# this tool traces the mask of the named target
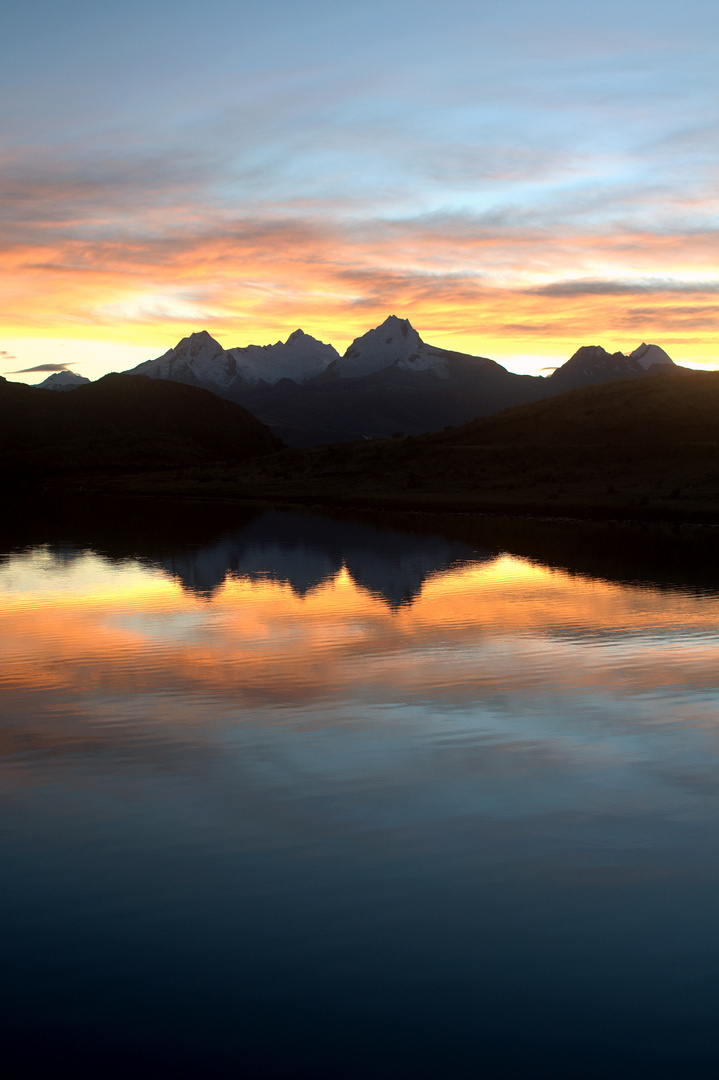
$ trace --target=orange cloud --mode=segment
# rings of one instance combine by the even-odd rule
[[[551,236],[536,226],[503,220],[432,216],[391,223],[381,221],[350,225],[310,212],[303,218],[277,213],[242,221],[198,220],[192,204],[150,212],[146,231],[119,228],[115,221],[105,230],[72,221],[31,221],[0,249],[0,285],[8,339],[31,335],[87,338],[147,345],[148,356],[162,352],[182,336],[203,325],[227,346],[274,341],[299,327],[344,349],[352,338],[393,312],[410,318],[428,342],[501,359],[527,351],[563,360],[582,343],[601,343],[611,349],[635,347],[641,339],[661,341],[679,361],[716,361],[716,235],[626,231],[613,235],[561,232]]]

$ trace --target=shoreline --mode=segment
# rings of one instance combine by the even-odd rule
[[[719,505],[701,506],[698,501],[677,498],[673,506],[634,502],[626,497],[618,500],[549,497],[545,499],[501,498],[489,499],[470,492],[404,491],[373,489],[338,492],[329,485],[322,491],[322,485],[291,488],[284,484],[243,483],[235,478],[201,477],[184,470],[179,474],[155,473],[63,478],[45,478],[45,482],[25,487],[10,485],[4,487],[3,496],[9,502],[53,502],[67,498],[120,500],[135,499],[146,501],[224,504],[237,507],[270,506],[321,512],[356,512],[463,517],[505,517],[540,521],[602,523],[612,522],[667,525],[719,526]]]

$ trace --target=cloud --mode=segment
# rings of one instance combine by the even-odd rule
[[[535,338],[539,335],[545,335],[550,336],[557,333],[558,327],[550,323],[530,322],[532,323],[504,323],[502,329],[510,334],[529,335]]]
[[[0,358],[7,360],[16,360],[18,356],[12,354],[5,350],[0,350]]]
[[[694,227],[677,211],[672,219],[662,216],[660,190],[647,218],[632,216],[642,193],[623,188],[604,213],[599,184],[592,177],[583,193],[570,185],[562,207],[555,191],[545,200],[496,192],[486,204],[458,206],[450,184],[445,208],[432,210],[396,205],[395,196],[368,179],[366,196],[350,207],[343,189],[319,201],[301,182],[292,195],[283,198],[280,184],[243,201],[239,196],[253,180],[239,168],[223,191],[231,171],[218,155],[203,161],[194,153],[131,154],[126,161],[107,153],[75,159],[68,148],[40,160],[17,158],[0,183],[0,213],[9,219],[0,244],[0,281],[4,290],[5,324],[17,335],[82,336],[142,344],[150,351],[205,326],[229,346],[282,339],[298,326],[340,348],[391,312],[410,318],[427,341],[459,350],[497,356],[526,351],[528,337],[542,357],[563,357],[584,340],[601,337],[624,349],[626,336],[661,341],[669,331],[696,337],[707,357],[715,350],[708,333],[717,323],[709,305],[719,290],[715,275],[716,231]]]
[[[39,372],[55,372],[68,370],[69,364],[45,363],[36,366],[9,372],[7,374],[15,374]]]
[[[719,282],[676,282],[668,281],[646,282],[576,280],[556,282],[528,290],[530,294],[555,297],[567,297],[597,295],[642,295],[659,293],[672,294],[694,294],[719,293]]]

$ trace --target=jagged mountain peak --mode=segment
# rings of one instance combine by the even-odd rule
[[[251,345],[225,350],[217,340],[205,330],[192,333],[162,356],[144,363],[133,369],[133,373],[200,385],[219,393],[228,393],[235,387],[265,383],[271,386],[285,378],[300,383],[323,372],[339,355],[333,346],[325,344],[298,329],[290,334],[286,342],[279,341],[272,345]]]
[[[643,343],[630,353],[630,357],[638,362],[644,369],[648,369],[654,365],[663,365],[675,367],[675,363],[662,348],[654,344]]]
[[[204,329],[199,331],[194,331],[185,338],[181,341],[189,341],[203,339],[217,342],[207,330]]]
[[[177,350],[184,348],[190,347],[194,349],[205,347],[211,345],[222,348],[219,342],[205,329],[200,331],[195,331],[180,340],[174,348]]]
[[[409,320],[397,316],[393,314],[384,319],[386,320],[376,328],[379,331],[386,330],[393,331],[399,331],[406,338],[410,332],[416,333]]]
[[[332,345],[322,342],[300,329],[291,333],[285,342],[279,341],[275,345],[259,346],[253,345],[232,349],[228,355],[232,357],[238,374],[244,381],[251,384],[266,383],[271,386],[284,379],[300,384],[323,373],[340,355]]]
[[[56,390],[72,390],[82,385],[90,383],[90,379],[68,370],[64,370],[55,372],[38,385],[41,389]]]
[[[612,354],[607,351],[603,346],[597,345],[585,345],[579,347],[566,363],[565,368],[568,364],[577,365],[588,362],[597,361],[603,361],[609,359],[613,356],[622,358],[624,354],[620,352]]]
[[[635,370],[638,363],[644,371],[657,364],[671,366],[676,366],[674,362],[662,348],[653,344],[643,343],[627,355],[619,351],[611,354],[600,345],[589,345],[581,346],[564,366],[566,369],[568,365],[577,366],[593,362],[604,362],[611,361],[617,364],[624,364],[628,370]]]
[[[586,345],[580,347],[565,364],[555,370],[549,377],[548,382],[556,388],[556,392],[615,380],[641,376],[644,372],[642,365],[635,359],[619,351],[611,354],[603,347],[598,345]]]
[[[337,370],[340,376],[346,378],[362,377],[396,364],[414,363],[419,360],[426,347],[419,335],[407,319],[401,319],[391,314],[384,322],[354,340],[338,363]]]
[[[194,358],[201,356],[214,356],[224,351],[220,343],[206,330],[193,332],[193,333],[181,339],[173,349],[169,350],[164,356],[172,354],[186,354]]]

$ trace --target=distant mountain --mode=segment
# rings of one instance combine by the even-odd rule
[[[225,350],[206,332],[191,335],[159,358],[132,369],[134,373],[200,385],[247,408],[290,445],[303,446],[403,433],[416,434],[459,423],[544,396],[546,380],[513,374],[492,360],[438,348],[424,343],[409,322],[391,315],[382,325],[354,340],[342,358],[334,349],[297,330],[284,344]]]
[[[283,343],[226,350],[205,331],[190,335],[162,356],[137,366],[133,373],[200,386],[247,408],[288,444],[297,447],[402,434],[419,434],[443,429],[582,386],[644,375],[662,365],[675,366],[659,346],[643,344],[628,357],[621,353],[611,355],[599,346],[584,346],[549,378],[516,375],[488,358],[447,350],[425,343],[408,320],[391,315],[381,325],[355,339],[341,358],[333,347],[297,330]]]
[[[673,361],[663,349],[654,344],[649,344],[643,343],[630,354],[630,358],[639,362],[645,370],[649,370],[656,365],[659,365],[661,369],[667,366],[676,367]]]
[[[231,399],[231,395],[258,384],[273,386],[285,378],[300,383],[322,373],[339,355],[333,346],[325,344],[298,329],[289,336],[286,342],[263,346],[252,345],[226,350],[206,331],[195,333],[183,339],[159,358],[139,364],[130,373],[198,385]]]
[[[570,390],[622,379],[638,378],[653,369],[665,371],[676,366],[669,356],[658,346],[643,344],[627,356],[621,352],[610,354],[601,346],[583,346],[563,365],[554,371],[547,380],[552,395]]]
[[[112,471],[121,472],[191,466],[214,462],[235,463],[278,449],[283,445],[262,423],[239,406],[200,389],[133,375],[113,374],[68,393],[48,394],[40,389],[0,379],[0,460],[6,482],[24,474],[46,476],[64,472]]]
[[[55,372],[38,385],[38,388],[42,389],[66,391],[73,390],[82,385],[87,384],[92,380],[70,371],[65,370]]]
[[[293,447],[388,436],[398,433],[418,434],[462,423],[478,416],[487,415],[514,404],[535,400],[545,394],[545,380],[514,374],[489,359],[443,349],[424,343],[408,321],[390,317],[379,327],[356,339],[341,358],[329,366],[323,374],[300,385],[281,382],[269,392],[259,388],[244,396],[241,402]]]
[[[393,367],[398,370],[411,372],[432,371],[440,378],[449,378],[448,361],[449,355],[460,356],[425,344],[408,320],[390,316],[378,327],[355,339],[343,356],[334,364],[334,373],[341,378],[361,378]]]
[[[382,325],[357,338],[341,358],[333,346],[321,342],[299,329],[290,335],[287,341],[265,346],[254,345],[226,350],[206,331],[192,334],[160,357],[136,366],[131,373],[199,385],[225,395],[235,392],[241,393],[249,387],[273,387],[285,379],[302,386],[329,371],[336,378],[360,378],[392,367],[411,372],[432,370],[441,377],[447,378],[447,352],[425,344],[408,321],[391,315]]]

